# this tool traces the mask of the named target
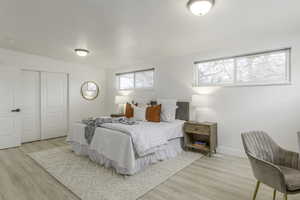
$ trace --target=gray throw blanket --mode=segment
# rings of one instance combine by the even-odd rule
[[[85,131],[85,138],[88,144],[90,144],[94,135],[96,127],[98,127],[100,125],[101,121],[96,119],[92,119],[92,118],[90,119],[82,120],[82,123],[86,124]]]
[[[93,138],[95,131],[97,127],[102,127],[100,126],[104,123],[120,123],[130,125],[138,124],[134,120],[126,118],[110,118],[104,117],[106,118],[97,118],[95,119],[91,118],[82,120],[82,123],[86,124],[85,131],[85,138],[88,144],[90,144]]]

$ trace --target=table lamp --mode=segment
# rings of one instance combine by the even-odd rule
[[[125,105],[128,101],[129,103],[129,97],[127,96],[115,96],[115,105],[116,103],[119,107],[118,106],[119,113],[120,113],[124,114],[125,108],[124,104]]]

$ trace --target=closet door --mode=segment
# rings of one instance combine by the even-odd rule
[[[67,74],[59,73],[54,73],[42,72],[41,75],[41,109],[42,121],[41,125],[42,129],[42,139],[45,139],[63,136],[67,134],[68,124],[67,120],[68,118],[67,114],[68,94],[68,79]]]
[[[21,144],[21,114],[21,110],[19,106],[19,96],[20,76],[20,72],[17,70],[12,70],[0,69],[0,92],[1,96],[0,101],[0,149],[18,146]]]
[[[41,108],[40,101],[40,74],[39,72],[31,71],[22,71],[22,89],[21,93],[22,97],[22,135],[21,139],[22,143],[27,142],[35,141],[41,139],[41,135],[40,122],[41,124],[40,115],[40,106]]]

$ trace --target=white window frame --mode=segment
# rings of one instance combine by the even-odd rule
[[[291,83],[291,48],[282,48],[284,49],[280,49],[267,51],[253,53],[240,55],[236,56],[226,57],[220,58],[194,62],[194,87],[204,87],[215,86],[224,87],[245,86],[257,86],[278,85],[290,85]],[[233,83],[227,84],[205,84],[199,83],[198,76],[199,78],[199,73],[198,64],[203,63],[217,61],[230,59],[234,59],[234,63],[235,63],[237,58],[260,55],[267,54],[275,53],[278,52],[284,52],[286,53],[286,57],[285,80],[281,82],[257,82],[241,83],[237,82],[237,68],[236,64],[234,64],[234,69],[233,76],[234,74]]]
[[[121,91],[128,90],[150,90],[154,88],[155,80],[155,68],[149,68],[151,69],[137,70],[128,72],[118,73],[115,74],[116,80],[116,86],[117,90]],[[149,72],[147,71],[152,71],[153,73],[153,86],[151,87],[144,87],[136,88],[136,73],[143,72]],[[128,74],[133,74],[133,88],[120,89],[120,77],[121,75],[125,75]]]

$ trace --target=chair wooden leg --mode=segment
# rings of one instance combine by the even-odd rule
[[[288,200],[288,198],[287,194],[284,194],[284,200]]]
[[[276,190],[274,188],[273,195],[273,200],[276,200]]]
[[[256,186],[253,197],[253,200],[255,200],[257,195],[260,184],[260,183],[258,180]]]

